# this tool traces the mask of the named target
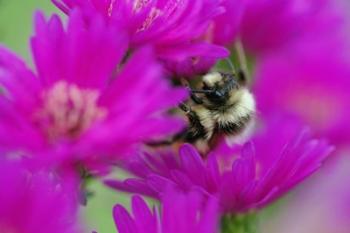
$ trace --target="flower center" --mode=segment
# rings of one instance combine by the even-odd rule
[[[314,87],[308,87],[306,92],[305,86],[297,87],[293,86],[294,89],[291,91],[292,95],[287,99],[289,104],[295,112],[299,112],[306,119],[307,119],[310,125],[321,130],[327,130],[327,127],[329,127],[330,122],[336,122],[339,116],[341,116],[342,110],[341,104],[339,102],[339,97],[326,92],[321,88],[316,86]],[[301,90],[296,93],[294,90]]]
[[[84,132],[95,122],[104,118],[107,113],[106,109],[99,107],[97,103],[99,95],[99,91],[92,89],[82,89],[73,84],[69,84],[63,81],[59,81],[47,91],[43,92],[42,97],[43,102],[42,106],[34,115],[34,119],[35,121],[48,137],[50,141],[54,141],[56,139],[64,137],[74,139],[76,138]]]

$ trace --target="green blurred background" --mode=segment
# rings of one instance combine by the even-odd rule
[[[50,1],[51,0],[0,0],[0,42],[13,50],[17,53],[22,56],[29,62],[30,56],[29,45],[29,38],[32,32],[32,23],[33,15],[36,10],[42,10],[50,14],[54,12],[58,12]]]
[[[0,0],[0,43],[4,45],[22,57],[30,64],[32,64],[29,43],[29,39],[32,34],[32,29],[33,15],[36,10],[41,10],[45,12],[47,16],[53,13],[59,13],[57,9],[51,4],[50,0]],[[129,198],[125,195],[111,191],[101,185],[101,183],[95,181],[95,182],[89,185],[90,189],[94,191],[94,196],[89,201],[87,207],[83,207],[81,212],[82,220],[86,225],[87,229],[86,232],[91,232],[92,230],[96,230],[100,233],[109,233],[116,232],[112,216],[112,208],[116,202],[126,204],[129,202]],[[64,15],[60,16],[65,19]]]

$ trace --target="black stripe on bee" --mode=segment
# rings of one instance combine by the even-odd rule
[[[223,123],[219,124],[218,123],[216,127],[218,132],[222,132],[226,134],[233,135],[239,134],[240,133],[244,130],[251,119],[251,117],[250,115],[246,115],[248,116],[240,117],[237,121],[233,122],[228,122],[230,121]]]
[[[192,143],[201,138],[205,138],[207,132],[205,128],[201,123],[199,116],[193,111],[192,111],[187,114],[189,121],[189,126],[187,131],[184,137],[184,139],[188,142]]]

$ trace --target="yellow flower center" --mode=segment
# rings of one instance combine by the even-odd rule
[[[50,141],[54,141],[55,139],[64,137],[73,139],[79,136],[88,129],[89,129],[91,125],[97,121],[101,120],[106,116],[107,112],[105,108],[99,107],[97,103],[99,95],[99,91],[92,89],[81,89],[76,85],[67,83],[63,81],[59,81],[47,91],[43,92],[42,97],[43,103],[41,107],[34,115],[34,120],[42,129],[47,135]]]

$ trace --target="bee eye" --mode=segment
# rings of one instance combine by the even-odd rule
[[[225,98],[225,96],[223,92],[221,91],[215,91],[211,92],[208,96],[208,98],[216,101],[223,101]]]
[[[216,91],[213,93],[215,97],[220,98],[222,98],[224,96],[222,92],[218,91]]]

